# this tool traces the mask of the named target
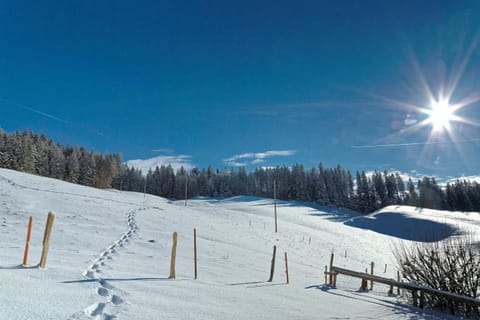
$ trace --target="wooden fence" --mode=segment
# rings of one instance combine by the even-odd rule
[[[367,281],[382,283],[390,286],[389,294],[393,294],[393,287],[404,289],[412,292],[413,302],[414,306],[418,306],[422,309],[425,305],[425,294],[446,298],[472,306],[479,307],[480,305],[480,300],[470,297],[456,294],[420,285],[398,281],[391,279],[360,272],[353,271],[348,269],[337,267],[332,265],[329,272],[325,272],[330,276],[330,285],[334,287],[336,286],[336,279],[338,274],[342,274],[348,276],[362,279],[362,282]]]

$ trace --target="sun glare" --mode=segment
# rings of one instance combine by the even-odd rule
[[[432,126],[434,131],[439,132],[437,131],[450,130],[450,121],[454,119],[453,108],[449,105],[447,101],[434,101],[431,105],[431,109],[427,111],[429,116],[428,121]]]

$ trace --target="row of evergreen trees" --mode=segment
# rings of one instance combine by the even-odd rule
[[[36,135],[29,131],[10,133],[6,133],[0,129],[0,167],[7,168],[99,188],[112,188],[131,191],[144,192],[168,198],[180,199],[184,197],[186,184],[188,188],[188,196],[225,197],[239,195],[250,195],[264,197],[273,197],[275,184],[278,198],[284,200],[293,200],[315,202],[323,205],[349,208],[364,213],[372,212],[387,205],[397,205],[404,204],[428,208],[467,211],[480,211],[480,186],[477,182],[461,181],[447,184],[445,189],[440,188],[434,178],[424,177],[415,184],[411,179],[405,182],[398,173],[376,172],[369,174],[357,171],[354,178],[351,172],[339,166],[332,168],[325,168],[321,163],[317,168],[305,169],[303,165],[297,164],[292,167],[260,168],[248,173],[245,168],[216,170],[210,166],[206,169],[195,168],[188,172],[182,168],[176,172],[171,166],[162,166],[149,171],[145,176],[140,170],[124,165],[119,154],[104,154],[87,151],[81,147],[62,146],[43,135]]]
[[[119,189],[148,193],[168,198],[182,199],[185,195],[185,184],[188,189],[188,196],[228,197],[238,195],[250,195],[270,198],[274,196],[274,181],[278,199],[315,202],[322,205],[349,208],[364,213],[368,213],[389,205],[409,205],[435,209],[470,211],[480,211],[480,185],[475,182],[459,181],[448,183],[445,189],[440,188],[434,178],[424,177],[415,184],[410,178],[406,183],[398,173],[376,172],[371,174],[356,172],[355,180],[350,172],[341,167],[325,168],[321,163],[318,168],[305,169],[300,163],[291,167],[259,168],[252,172],[248,172],[242,167],[237,170],[229,169],[215,170],[210,166],[206,169],[200,170],[196,168],[188,172],[182,168],[177,172],[170,166],[162,166],[148,172],[146,178],[139,169],[125,167],[113,181],[112,186]]]
[[[49,139],[44,135],[38,135],[28,131],[11,133],[7,133],[0,129],[0,167],[36,174],[47,177],[64,180],[70,182],[100,188],[110,188],[113,177],[118,175],[123,165],[120,154],[105,154],[90,152],[81,147],[62,146]]]

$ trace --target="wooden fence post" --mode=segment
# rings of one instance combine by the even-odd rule
[[[197,278],[197,239],[196,228],[194,228],[194,276],[196,280]]]
[[[274,181],[274,210],[275,226],[275,233],[279,232],[278,231],[277,224],[277,204],[276,187],[276,181]]]
[[[45,229],[43,241],[43,248],[42,250],[40,264],[39,263],[40,268],[45,268],[46,264],[49,247],[50,238],[54,220],[55,216],[52,212],[49,212]]]
[[[368,283],[367,279],[362,278],[361,285],[361,290],[363,291],[367,291],[368,289]],[[366,268],[365,271],[366,274],[368,274],[368,268]]]
[[[285,259],[286,275],[286,283],[289,284],[289,278],[288,265],[288,261],[287,252],[285,252]]]
[[[173,239],[172,250],[171,255],[170,274],[169,279],[174,279],[176,278],[175,269],[176,252],[177,242],[177,232],[174,232],[172,237]]]
[[[268,282],[272,282],[273,280],[275,265],[276,248],[276,245],[274,245],[273,248],[273,255],[272,259],[271,264],[270,276]]]
[[[421,290],[420,293],[420,302],[419,307],[423,309],[425,306],[425,294],[423,290]]]
[[[324,273],[325,277],[324,284],[326,285],[328,284],[328,280],[327,276],[328,268],[326,264],[325,267],[325,271]]]
[[[333,283],[333,277],[332,270],[334,258],[334,254],[332,251],[331,256],[329,268],[329,285],[332,285]]]
[[[400,276],[400,271],[397,271],[397,280],[399,283],[401,279]],[[397,295],[400,295],[400,287],[397,287]]]
[[[385,273],[387,272],[387,264],[385,264],[384,274]]]
[[[368,283],[366,279],[362,279],[361,282],[361,291],[367,291],[368,289]]]
[[[374,275],[374,263],[372,260],[371,265],[371,275]],[[373,280],[371,280],[370,283],[370,290],[373,290]]]
[[[29,245],[31,237],[31,233],[33,221],[32,215],[31,217],[30,215],[29,219],[27,231],[27,235],[25,248],[24,252],[23,265],[26,266],[28,262]]]
[[[412,290],[412,293],[413,305],[415,307],[419,306],[418,305],[417,290]]]

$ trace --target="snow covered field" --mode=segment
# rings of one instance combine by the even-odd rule
[[[336,252],[335,265],[362,271],[374,260],[380,276],[395,277],[396,271],[391,247],[401,239],[416,240],[417,226],[438,230],[438,240],[478,230],[480,223],[479,213],[453,213],[402,207],[389,207],[371,216],[361,217],[353,213],[292,202],[278,202],[279,233],[274,233],[272,200],[248,197],[190,200],[185,208],[182,201],[173,202],[160,198],[136,193],[94,189],[8,170],[0,169],[0,319],[334,319],[446,319],[445,315],[410,307],[397,298],[386,296],[388,288],[378,285],[369,293],[358,292],[360,280],[338,276],[337,289],[325,288],[323,272],[332,251]],[[37,269],[46,217],[49,210],[56,213],[46,270]],[[28,267],[21,266],[29,215],[35,218]],[[177,280],[168,280],[173,230],[178,232],[177,263]],[[199,280],[193,280],[193,227],[198,230]],[[267,282],[273,245],[277,245],[276,271],[273,283]],[[285,284],[283,254],[286,250],[289,257],[290,285]]]

